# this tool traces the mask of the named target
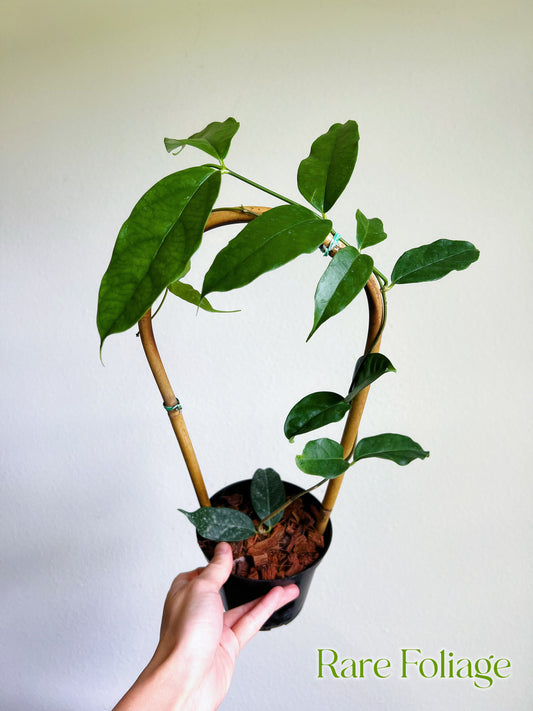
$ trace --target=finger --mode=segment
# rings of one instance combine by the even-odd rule
[[[260,597],[234,608],[232,608],[224,613],[224,623],[226,626],[231,628],[240,619],[247,613],[261,602],[262,598]]]
[[[215,549],[213,557],[210,562],[200,574],[202,579],[211,583],[219,590],[227,580],[231,572],[233,564],[233,558],[231,546],[225,543],[218,543]]]
[[[265,622],[275,611],[298,597],[300,591],[297,585],[292,584],[285,587],[279,586],[272,589],[234,623],[232,629],[237,639],[240,649],[257,633]]]

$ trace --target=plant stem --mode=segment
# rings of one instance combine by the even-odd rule
[[[378,278],[383,282],[382,287],[387,287],[388,283],[388,279],[385,276],[385,275],[380,272],[374,265],[373,271]]]
[[[168,294],[169,290],[168,288],[167,288],[164,293],[163,297],[159,305],[155,311],[151,316],[152,320],[153,320],[162,307]]]
[[[288,500],[285,503],[259,522],[258,526],[258,530],[261,530],[265,523],[267,521],[286,509],[292,503],[306,494],[308,494],[328,481],[328,479],[323,479],[310,488],[306,490],[301,492]]]
[[[221,170],[222,173],[225,173],[262,191],[282,201],[292,205],[301,206],[300,204],[287,197],[280,194],[268,188],[237,173],[226,167],[222,168],[219,166],[212,165],[214,166],[209,167],[216,167]]]

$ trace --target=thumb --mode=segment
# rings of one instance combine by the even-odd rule
[[[225,542],[217,543],[214,553],[213,558],[200,574],[199,577],[213,584],[219,590],[227,580],[231,572],[233,564],[233,558],[231,546]]]

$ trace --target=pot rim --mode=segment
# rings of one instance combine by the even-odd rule
[[[240,581],[245,581],[250,585],[264,586],[267,584],[273,587],[277,585],[285,586],[293,583],[295,578],[315,569],[320,563],[328,551],[331,543],[333,533],[331,519],[329,519],[324,535],[324,547],[315,561],[305,568],[292,576],[281,578],[276,578],[269,580],[256,579],[238,575],[232,572],[227,580],[232,579]],[[250,485],[253,479],[244,479],[229,484],[223,487],[210,497],[210,501],[227,490],[240,485]],[[283,481],[284,486],[293,488],[295,494],[306,490],[302,487],[292,482]],[[311,493],[306,493],[303,498],[311,498],[320,508],[322,503]],[[205,539],[196,532],[197,541],[210,539]],[[208,561],[210,560],[202,549],[201,550]]]

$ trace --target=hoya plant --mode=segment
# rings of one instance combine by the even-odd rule
[[[330,319],[341,312],[365,290],[375,317],[364,353],[357,360],[353,377],[345,393],[322,391],[306,395],[291,408],[283,427],[288,442],[345,418],[352,436],[337,441],[324,436],[308,440],[295,458],[296,466],[315,480],[306,492],[328,483],[319,530],[324,531],[344,473],[365,458],[382,458],[403,466],[430,454],[415,441],[404,434],[384,433],[356,440],[357,428],[370,384],[395,369],[390,360],[378,351],[387,316],[387,296],[394,287],[437,280],[456,270],[463,270],[478,259],[479,253],[471,242],[443,239],[408,250],[398,258],[388,278],[367,251],[388,238],[381,220],[356,210],[353,224],[340,235],[328,215],[350,181],[358,156],[359,134],[357,122],[336,123],[312,143],[309,155],[298,164],[297,183],[303,202],[298,202],[231,169],[226,162],[231,143],[240,125],[233,117],[181,139],[164,138],[167,151],[177,156],[186,146],[200,150],[214,161],[169,174],[150,188],[139,200],[119,232],[108,268],[103,277],[99,293],[97,323],[102,347],[106,337],[129,329],[139,322],[141,338],[192,479],[201,508],[194,512],[182,511],[205,539],[233,541],[244,539],[256,534],[267,535],[294,498],[287,500],[280,476],[272,468],[258,469],[252,479],[251,496],[255,518],[233,508],[212,507],[184,422],[181,404],[172,391],[153,340],[151,308],[169,293],[207,312],[219,312],[211,303],[211,294],[245,287],[263,274],[283,266],[302,255],[316,251],[330,257],[314,291],[314,312],[310,296],[310,329],[307,340]],[[184,280],[195,252],[200,248],[206,229],[229,222],[245,224],[235,237],[217,253],[198,290]],[[269,208],[215,206],[222,178],[239,180],[276,199],[277,205]]]

